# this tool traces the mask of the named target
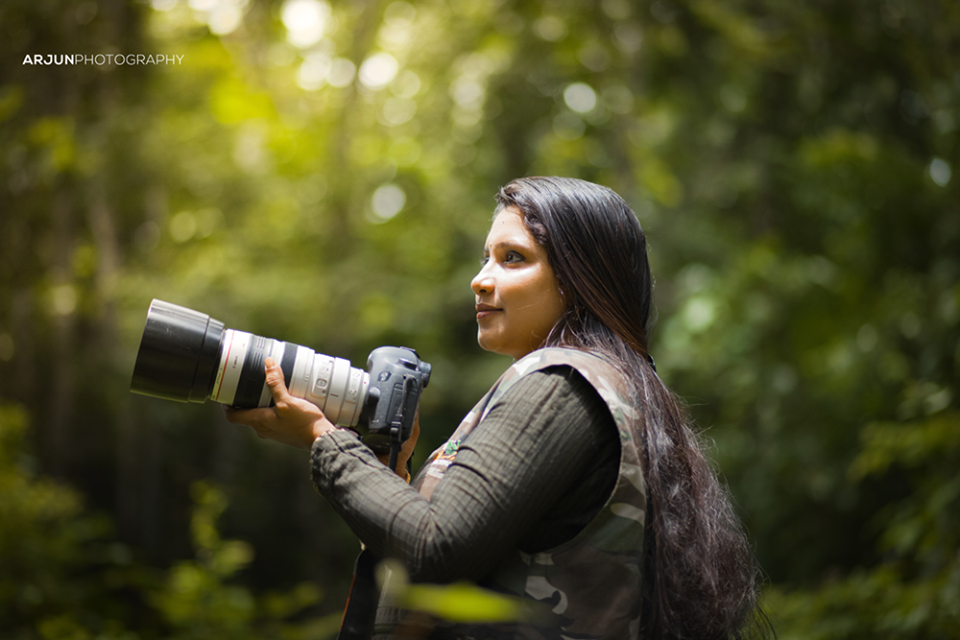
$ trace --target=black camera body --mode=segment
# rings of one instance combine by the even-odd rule
[[[332,423],[357,430],[366,444],[378,452],[395,449],[411,435],[421,392],[429,382],[431,365],[421,360],[415,350],[404,347],[383,346],[371,351],[367,363],[367,371],[352,367],[348,361],[315,352],[309,348],[226,328],[223,323],[197,311],[155,299],[149,310],[131,381],[131,392],[182,402],[203,402],[208,399],[239,408],[267,407],[273,403],[265,378],[264,361],[269,356],[280,364],[290,394],[315,403]]]
[[[385,452],[398,435],[401,443],[408,438],[413,428],[421,392],[428,383],[432,366],[420,360],[415,350],[404,347],[383,346],[373,350],[368,357],[367,368],[370,378],[368,398],[358,424],[365,426],[366,433],[363,437],[364,442],[377,452]]]

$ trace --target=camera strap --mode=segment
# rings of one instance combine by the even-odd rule
[[[378,563],[378,559],[369,549],[363,549],[356,560],[353,579],[344,612],[337,640],[367,640],[371,637],[379,595],[375,577],[375,569]]]
[[[409,429],[406,424],[406,411],[408,399],[420,381],[413,376],[405,376],[402,388],[402,395],[395,414],[390,423],[390,433],[391,445],[388,469],[395,470],[399,454],[404,438],[405,430],[409,436]]]
[[[367,640],[371,637],[379,598],[379,589],[376,581],[375,572],[379,559],[369,549],[363,548],[356,561],[354,575],[337,640]],[[412,393],[417,392],[420,380],[413,376],[405,376],[397,409],[390,421],[390,438],[391,442],[388,469],[395,470],[406,427],[407,403]]]

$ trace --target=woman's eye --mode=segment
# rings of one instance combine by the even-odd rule
[[[525,261],[525,257],[521,254],[515,251],[508,251],[501,257],[495,256],[494,259],[502,263],[507,264],[523,262]],[[479,261],[481,267],[485,266],[491,259],[491,256],[485,254]]]

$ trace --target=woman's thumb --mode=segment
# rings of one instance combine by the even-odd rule
[[[273,357],[267,357],[265,360],[265,369],[266,383],[270,389],[275,401],[276,402],[286,397],[288,391],[285,384],[283,370]]]

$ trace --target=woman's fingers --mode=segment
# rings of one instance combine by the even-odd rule
[[[284,376],[281,366],[271,357],[265,358],[265,368],[266,384],[270,388],[275,404],[279,405],[282,402],[287,405],[290,395],[285,383]]]
[[[233,423],[251,426],[261,423],[270,418],[273,413],[272,409],[257,408],[253,409],[240,409],[225,405],[220,405],[222,406],[228,421]]]
[[[266,383],[270,389],[274,403],[274,407],[242,410],[225,407],[226,416],[230,422],[247,425],[254,429],[258,436],[305,449],[309,449],[316,438],[323,433],[334,428],[317,406],[304,399],[291,396],[285,384],[282,369],[273,358],[267,358],[264,363]]]

